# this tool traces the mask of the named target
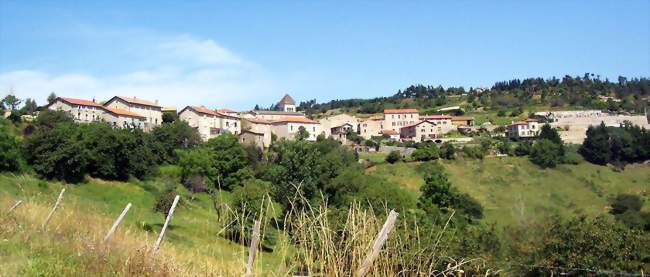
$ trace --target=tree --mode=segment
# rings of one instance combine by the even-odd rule
[[[70,124],[74,122],[73,118],[68,114],[62,111],[55,111],[47,109],[39,113],[38,117],[35,119],[34,124],[37,129],[46,128],[53,128],[59,124],[68,123]]]
[[[578,152],[584,157],[584,159],[592,163],[603,165],[607,164],[611,159],[611,151],[609,143],[609,133],[606,126],[602,123],[597,127],[590,126],[586,133],[586,137],[583,143]]]
[[[22,103],[22,100],[19,99],[14,95],[10,93],[1,101],[5,104],[5,106],[12,110],[16,110],[18,106]]]
[[[77,131],[74,124],[66,123],[62,123],[53,128],[41,128],[36,130],[25,142],[25,150],[27,162],[29,163],[37,174],[48,179],[56,179],[74,183],[82,181],[87,169],[88,162],[86,149],[83,145],[83,141],[81,133]]]
[[[20,161],[22,160],[19,141],[9,134],[7,130],[5,130],[3,126],[0,126],[0,172],[16,172],[20,171],[21,167]]]
[[[432,143],[425,143],[427,144],[423,144],[414,151],[411,155],[412,159],[418,161],[427,161],[437,159],[439,158],[438,149],[436,145]]]
[[[295,138],[298,140],[304,140],[309,138],[310,134],[306,129],[304,126],[300,126],[297,133],[296,132]]]
[[[612,202],[611,207],[610,213],[615,214],[620,214],[624,213],[628,211],[640,211],[643,205],[643,201],[640,197],[636,195],[626,194],[621,194],[616,196]]]
[[[545,139],[549,140],[554,143],[562,145],[564,143],[563,142],[559,134],[556,129],[552,128],[548,123],[543,125],[540,131],[540,133],[538,137],[539,140]]]
[[[24,114],[32,115],[37,111],[38,107],[38,106],[34,99],[28,98],[25,101],[24,105],[21,109],[21,113]]]
[[[393,164],[397,162],[401,161],[402,157],[399,151],[391,151],[386,157],[385,159],[387,163]]]
[[[479,203],[468,195],[460,192],[453,188],[444,171],[444,169],[439,163],[429,164],[425,180],[425,184],[420,188],[421,194],[418,200],[418,207],[429,213],[435,212],[438,209],[454,209],[458,210],[460,214],[470,220],[475,219],[479,219],[483,217],[483,208]]]
[[[213,154],[208,148],[196,148],[191,150],[178,150],[179,159],[178,164],[181,170],[181,182],[184,183],[194,176],[200,176],[210,183],[214,183],[218,175],[216,169],[213,164],[214,159]]]
[[[534,144],[532,148],[531,152],[529,156],[529,160],[535,164],[543,168],[553,168],[562,162],[564,154],[563,151],[562,146],[555,143],[547,139],[542,139]]]
[[[224,134],[211,139],[206,143],[206,147],[212,152],[212,163],[216,171],[217,177],[217,181],[222,182],[232,174],[243,168],[247,165],[247,154],[242,145],[238,142],[238,138],[231,134]],[[227,183],[222,183],[222,187],[227,190],[230,190],[234,187]]]
[[[52,92],[48,95],[47,100],[48,104],[53,102],[55,101],[57,97],[55,93],[53,92]]]
[[[455,148],[452,143],[448,142],[445,142],[440,149],[440,156],[441,158],[449,160],[454,159],[455,152]]]
[[[162,117],[162,122],[165,123],[172,123],[178,121],[178,115],[174,112],[163,112]]]
[[[187,122],[181,121],[175,121],[171,123],[162,124],[154,128],[151,133],[153,137],[162,148],[162,153],[160,153],[160,160],[164,163],[172,164],[178,161],[177,149],[186,150],[194,148],[202,143],[201,137],[196,129],[189,126]]]

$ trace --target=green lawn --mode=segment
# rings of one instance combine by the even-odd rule
[[[608,199],[620,193],[629,193],[643,196],[645,200],[645,209],[650,209],[650,165],[628,165],[624,172],[617,172],[608,167],[595,165],[584,162],[578,165],[563,165],[557,168],[543,170],[529,162],[526,158],[512,157],[504,157],[481,160],[468,160],[442,161],[451,182],[458,189],[471,195],[483,205],[487,222],[503,225],[514,224],[554,214],[565,216],[582,214],[591,215],[606,214],[608,210]],[[399,163],[394,165],[381,164],[369,172],[395,182],[416,193],[423,182],[422,178],[423,174],[418,170],[417,163]]]

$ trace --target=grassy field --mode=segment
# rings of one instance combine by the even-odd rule
[[[18,199],[25,201],[25,205],[21,205],[18,210],[23,212],[30,209],[42,211],[37,214],[44,218],[45,212],[54,202],[61,188],[65,187],[66,191],[60,209],[54,216],[49,225],[49,229],[55,230],[70,228],[69,221],[78,221],[80,229],[74,231],[84,233],[85,226],[90,224],[104,232],[110,227],[112,221],[129,202],[134,204],[120,226],[118,236],[123,238],[128,234],[138,236],[138,247],[150,247],[156,238],[164,220],[163,215],[152,211],[156,194],[162,187],[164,181],[148,182],[109,182],[93,179],[86,183],[73,185],[42,181],[29,176],[15,176],[3,173],[0,177],[0,203],[3,211]],[[182,198],[160,250],[161,253],[170,253],[176,261],[182,263],[186,271],[211,273],[205,268],[237,269],[231,272],[243,270],[248,253],[246,247],[232,242],[220,236],[223,226],[217,219],[209,197],[205,194],[198,194],[193,201],[189,192],[182,188],[177,190]],[[42,273],[63,272],[52,268],[54,260],[42,259],[35,259],[35,255],[51,258],[66,254],[63,250],[52,246],[50,241],[44,239],[31,240],[27,243],[9,243],[7,246],[6,241],[22,241],[25,236],[32,237],[31,233],[0,232],[0,237],[5,240],[5,245],[0,246],[0,258],[6,266],[0,266],[0,276],[13,276],[28,273]],[[275,254],[262,253],[258,267],[265,269],[275,268],[280,261]],[[72,258],[56,265],[66,268],[80,268],[79,261]],[[91,217],[92,221],[74,218]],[[24,216],[33,217],[35,213],[25,213]],[[222,199],[227,199],[228,195],[221,195]],[[4,263],[10,259],[10,266]],[[3,236],[13,236],[13,240]]]
[[[524,158],[514,157],[504,157],[481,160],[459,160],[443,162],[452,184],[462,191],[468,193],[483,205],[487,222],[503,225],[515,224],[554,214],[565,216],[582,214],[589,215],[607,214],[609,198],[620,193],[629,193],[644,196],[646,209],[650,210],[650,165],[630,165],[622,172],[617,172],[608,167],[595,165],[584,162],[578,165],[562,165],[558,168],[542,170]],[[381,163],[368,172],[396,182],[415,193],[419,193],[419,188],[423,183],[423,173],[418,170],[417,163],[401,163],[393,164]]]

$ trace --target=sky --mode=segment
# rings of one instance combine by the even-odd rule
[[[26,1],[0,0],[0,95],[12,92],[21,98],[29,97],[44,105],[48,94],[53,91],[60,96],[104,100],[120,95],[160,101],[163,106],[203,105],[215,108],[251,109],[256,103],[268,107],[287,93],[299,101],[315,99],[319,102],[340,99],[388,96],[412,84],[475,87],[490,87],[494,82],[516,78],[582,75],[587,72],[615,80],[620,75],[628,77],[650,77],[650,1],[373,1]]]

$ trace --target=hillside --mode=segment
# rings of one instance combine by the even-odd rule
[[[519,157],[503,157],[480,160],[461,159],[442,162],[453,185],[477,199],[485,209],[485,221],[504,226],[530,221],[555,214],[566,217],[581,214],[593,216],[607,214],[609,207],[609,199],[621,193],[641,195],[645,198],[645,209],[650,211],[650,165],[635,164],[627,166],[623,172],[614,171],[611,167],[600,166],[584,162],[577,165],[562,165],[554,169],[541,169],[528,161],[528,159]],[[404,163],[388,164],[383,162],[381,154],[371,154],[373,160],[380,163],[368,173],[399,183],[402,187],[416,195],[419,194],[419,188],[423,183],[423,173],[418,167],[419,163]]]

